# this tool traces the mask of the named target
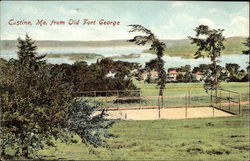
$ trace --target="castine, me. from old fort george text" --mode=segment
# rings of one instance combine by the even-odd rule
[[[56,20],[54,19],[50,21],[47,21],[43,19],[38,19],[33,23],[32,21],[28,20],[20,20],[10,19],[8,22],[9,25],[14,26],[30,26],[34,24],[39,26],[49,26],[66,25],[96,25],[113,26],[118,26],[120,25],[120,21],[113,21],[102,19],[97,20],[85,19],[79,20],[81,19],[70,19],[66,21]]]

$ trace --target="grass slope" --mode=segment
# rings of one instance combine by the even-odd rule
[[[57,152],[51,148],[41,151],[40,154],[45,156],[46,159],[60,159],[58,158],[69,160],[124,160],[180,160],[191,161],[200,160],[204,161],[217,160],[237,161],[249,159],[249,115],[244,116],[238,116],[223,118],[210,118],[194,119],[172,120],[138,121],[117,121],[114,126],[109,131],[117,136],[117,137],[107,140],[108,148],[94,148],[80,143],[69,145],[57,142],[58,148]],[[167,85],[167,89],[174,88],[178,89],[176,94],[180,94],[184,92],[186,88],[199,88],[200,93],[204,92],[201,83],[173,83]],[[248,82],[242,83],[222,83],[223,88],[240,92],[246,96],[245,98],[247,101],[249,95],[248,86]],[[147,84],[136,82],[137,86],[143,89],[155,89],[156,85],[154,84]],[[242,107],[249,111],[249,105]]]
[[[176,42],[172,44],[170,43],[169,47],[167,41],[166,43],[168,47],[165,51],[164,54],[170,56],[179,56],[185,58],[193,58],[193,56],[196,50],[197,50],[197,46],[193,44],[189,44],[191,43],[187,40],[186,41],[182,40],[178,41],[180,42]],[[232,38],[227,38],[224,44],[225,44],[225,50],[223,50],[222,55],[237,54],[242,53],[243,50],[247,50],[247,47],[242,43],[246,42],[246,38],[240,37],[230,37]],[[143,52],[148,53],[153,53],[152,51],[146,50]]]
[[[193,161],[197,160],[210,161],[223,160],[232,161],[249,160],[249,131],[248,117],[229,117],[227,118],[213,118],[197,119],[175,120],[138,121],[118,121],[110,131],[110,132],[118,136],[107,141],[109,148],[92,148],[80,143],[69,145],[57,142],[58,150],[56,151],[50,148],[40,151],[40,155],[45,155],[47,159],[52,159],[81,160],[138,160],[178,160]]]
[[[106,140],[107,142],[108,148],[100,147],[96,148],[79,142],[76,144],[67,144],[56,141],[57,149],[47,147],[38,152],[44,159],[69,160],[146,160],[197,161],[237,161],[245,161],[250,159],[249,152],[249,115],[245,115],[243,116],[237,116],[221,118],[207,118],[193,119],[171,120],[137,121],[117,121],[110,130],[110,133],[114,134],[116,137]],[[184,92],[186,88],[199,88],[200,93],[204,92],[201,83],[173,83],[171,84],[167,84],[167,89],[174,88],[178,89],[175,94],[180,94]],[[231,90],[237,91],[247,96],[245,99],[249,97],[248,82],[242,83],[235,82],[233,83],[222,83],[222,87]],[[147,84],[136,82],[137,86],[143,89],[155,89],[156,85],[154,84]],[[249,111],[249,105],[242,107]],[[80,138],[74,137],[78,140]]]

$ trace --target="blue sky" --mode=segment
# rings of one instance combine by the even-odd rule
[[[189,36],[194,36],[194,28],[201,24],[208,25],[212,28],[216,29],[221,28],[225,29],[224,35],[227,37],[236,36],[249,36],[249,2],[202,2],[168,1],[118,1],[99,1],[95,2],[73,1],[45,1],[47,2],[39,1],[1,1],[1,39],[15,39],[20,36],[23,37],[27,32],[33,39],[40,40],[104,40],[127,39],[131,38],[136,34],[127,32],[130,28],[126,25],[133,24],[140,24],[150,29],[161,39],[183,39]],[[85,18],[98,21],[102,19],[113,21],[120,21],[120,26],[105,26],[97,25],[88,26],[84,25],[74,26],[67,25],[59,26],[35,26],[36,19],[43,19],[49,22],[54,19],[67,22],[70,18],[83,20]],[[33,26],[14,26],[8,25],[9,19],[20,20],[32,20]]]

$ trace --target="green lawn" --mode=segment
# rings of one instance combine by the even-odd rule
[[[250,159],[249,154],[249,105],[245,105],[241,107],[245,110],[245,115],[220,118],[206,118],[192,119],[170,120],[138,121],[117,121],[110,130],[110,133],[114,134],[116,137],[106,140],[108,148],[101,147],[97,148],[82,143],[72,144],[69,145],[64,143],[56,142],[57,146],[57,149],[47,147],[39,152],[43,159],[81,160],[163,160],[204,161],[218,160],[237,161],[245,161]],[[179,88],[178,90],[174,90],[173,95],[179,95],[186,91],[186,88],[197,88],[196,92],[199,94],[204,93],[201,83],[187,83],[189,84],[179,83],[173,84],[167,84],[167,89]],[[244,83],[222,83],[223,88],[239,92],[245,95],[245,100],[246,102],[249,94],[248,87],[248,82]],[[155,84],[147,84],[136,82],[136,85],[144,90],[155,89]],[[158,94],[156,89],[153,93],[148,94]]]
[[[168,107],[186,106],[187,100],[188,99],[186,96],[190,95],[190,106],[211,106],[211,100],[210,93],[206,93],[203,87],[202,83],[168,83],[164,91],[163,106]],[[138,99],[138,101],[133,103],[114,103],[118,98],[116,94],[112,97],[99,97],[96,99],[102,103],[102,108],[119,107],[136,107],[138,108],[144,106],[158,106],[158,90],[156,84],[147,84],[142,82],[134,81],[137,87],[141,89],[141,101],[139,101],[139,96],[131,96],[135,91],[128,92],[126,95],[123,94],[128,91],[120,91],[118,95],[124,95],[121,99],[127,99],[133,98],[134,99]],[[231,82],[229,83],[225,82],[221,84],[221,88],[241,93],[241,102],[245,102],[249,100],[248,82]],[[219,96],[221,94],[222,98],[227,99],[230,95],[231,101],[239,101],[239,94],[229,93],[225,91],[219,92],[218,93]],[[239,109],[239,104],[235,103],[230,106],[230,107],[230,111],[238,113]],[[248,105],[242,105],[241,108],[244,113],[248,113]],[[224,102],[224,105],[223,109],[228,110],[229,106],[225,105],[230,101],[222,100],[222,106]],[[130,93],[131,98],[129,98],[128,93]]]
[[[89,160],[93,159],[100,160],[140,160],[144,159],[149,160],[183,160],[187,161],[200,160],[208,160],[206,161],[217,160],[238,161],[243,160],[245,161],[249,159],[249,124],[247,116],[243,117],[235,116],[236,117],[220,118],[190,119],[176,120],[137,121],[118,121],[109,131],[118,136],[108,140],[107,143],[110,148],[92,148],[80,143],[71,145],[67,145],[59,142],[57,151],[51,148],[39,152],[42,155],[46,155],[45,159],[60,159],[58,158],[69,160]]]
[[[57,143],[58,147],[57,150],[50,148],[40,151],[40,154],[46,159],[87,160],[140,160],[144,159],[149,160],[183,160],[187,161],[202,160],[208,161],[212,160],[243,161],[250,159],[249,154],[249,115],[238,116],[219,118],[184,119],[180,120],[166,120],[144,121],[117,121],[114,126],[110,129],[111,133],[118,136],[107,140],[108,148],[95,148],[79,143],[71,145],[67,145],[63,143]],[[223,83],[222,86],[227,89],[237,91],[247,95],[248,94],[248,83]],[[201,88],[198,92],[203,93],[202,84],[198,83],[191,83],[187,84],[168,84],[166,88],[180,88],[176,94],[179,94],[186,90],[183,88]],[[140,84],[136,83],[141,89],[155,89],[155,84]],[[249,111],[249,105],[244,105],[243,108]]]

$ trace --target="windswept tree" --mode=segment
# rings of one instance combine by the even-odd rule
[[[138,45],[144,45],[147,43],[151,43],[151,45],[150,50],[151,50],[155,53],[157,57],[147,62],[145,67],[147,70],[148,71],[154,70],[158,72],[157,84],[159,87],[159,95],[161,98],[162,101],[163,99],[163,91],[165,87],[166,81],[166,72],[164,68],[164,61],[162,58],[164,54],[163,54],[166,47],[166,44],[158,39],[155,34],[151,32],[152,31],[148,29],[141,25],[128,25],[133,28],[128,32],[141,32],[145,34],[146,35],[142,35],[136,36],[132,39],[128,40],[129,42],[133,42]],[[160,118],[160,114],[159,112],[159,116]]]
[[[225,29],[217,29],[219,30],[211,29],[205,25],[200,25],[194,30],[196,33],[196,37],[193,37],[189,36],[187,37],[191,40],[191,44],[195,44],[199,47],[198,48],[194,55],[195,60],[196,59],[207,56],[206,57],[210,58],[212,67],[211,71],[206,75],[204,87],[206,91],[211,90],[215,90],[216,95],[217,97],[217,90],[219,87],[219,82],[222,81],[218,79],[221,73],[221,71],[218,67],[217,65],[218,61],[218,57],[222,56],[221,55],[221,51],[225,49],[223,42],[224,40],[225,42],[225,38],[222,34],[224,30]]]

